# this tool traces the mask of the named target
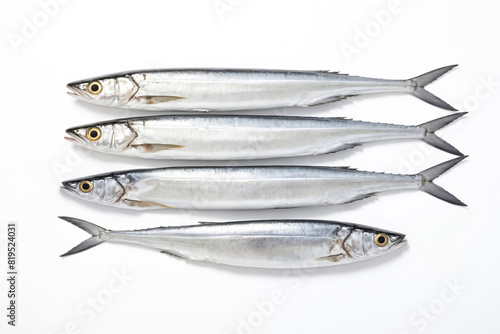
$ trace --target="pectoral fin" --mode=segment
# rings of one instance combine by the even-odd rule
[[[187,99],[186,97],[172,96],[164,96],[158,95],[160,96],[150,95],[145,95],[143,96],[137,96],[136,98],[139,102],[147,104],[155,104],[167,102],[182,99]]]
[[[138,149],[142,148],[144,153],[152,153],[165,150],[175,149],[179,148],[183,148],[186,147],[182,145],[166,144],[141,144],[139,145],[131,145],[132,148],[136,148]]]
[[[159,207],[171,209],[175,209],[175,207],[172,207],[168,206],[158,203],[150,201],[143,201],[124,199],[126,200],[123,200],[124,203],[132,207],[146,208],[153,207]]]
[[[324,260],[333,262],[337,262],[341,260],[346,255],[342,254],[333,254],[335,255],[330,255],[322,257],[317,258],[314,260],[318,261],[322,261]]]

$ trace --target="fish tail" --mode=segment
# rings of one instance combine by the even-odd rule
[[[465,156],[460,151],[436,135],[434,132],[444,127],[459,118],[468,113],[466,111],[461,113],[457,113],[443,117],[419,125],[417,126],[426,130],[425,135],[422,140],[432,146],[449,153],[460,156]]]
[[[422,100],[430,104],[444,109],[454,111],[458,110],[447,103],[431,93],[425,90],[425,86],[429,84],[458,65],[450,65],[434,70],[413,78],[409,80],[414,83],[414,90],[412,94]]]
[[[422,176],[423,180],[422,186],[419,189],[431,195],[449,203],[456,205],[463,206],[468,206],[453,195],[442,188],[433,183],[433,180],[441,175],[466,158],[468,156],[463,156],[445,162],[425,170],[419,173],[418,175]]]
[[[100,236],[108,230],[101,227],[86,221],[79,219],[70,217],[60,216],[60,218],[82,229],[92,235],[92,236],[62,255],[60,256],[62,257],[78,253],[84,251],[97,245],[105,241]]]

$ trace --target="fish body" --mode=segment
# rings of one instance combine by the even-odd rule
[[[68,93],[79,99],[96,104],[145,110],[196,111],[221,111],[262,109],[297,106],[308,107],[337,101],[351,96],[378,93],[410,93],[429,103],[445,109],[456,110],[450,105],[425,90],[425,86],[456,66],[452,65],[441,68],[411,79],[403,80],[390,80],[353,76],[327,71],[309,71],[242,69],[169,69],[132,71],[113,74],[72,82],[66,86],[72,91]]]
[[[168,255],[189,260],[204,261],[236,266],[268,268],[295,268],[318,267],[349,263],[367,259],[388,253],[401,247],[406,241],[405,236],[401,234],[355,224],[330,221],[308,220],[279,220],[214,223],[205,223],[198,225],[171,227],[164,227],[126,231],[110,231],[88,222],[76,218],[62,217],[61,218],[83,229],[93,236],[61,256],[74,254],[95,246],[105,241],[137,244],[160,250]]]
[[[176,208],[189,209],[209,209],[232,210],[265,209],[300,207],[347,203],[366,198],[381,192],[404,189],[420,189],[448,202],[459,205],[465,205],[454,196],[434,184],[431,181],[466,157],[460,157],[441,164],[415,175],[401,175],[359,171],[354,169],[338,167],[286,166],[190,167],[175,167],[124,171],[98,175],[64,182],[62,189],[71,195],[90,201],[117,207],[137,209]]]
[[[141,117],[107,121],[68,129],[66,138],[76,144],[94,150],[106,153],[154,159],[207,160],[244,160],[274,158],[313,155],[331,153],[354,147],[369,142],[394,139],[420,139],[438,148],[453,154],[462,155],[458,150],[435,135],[436,131],[466,113],[456,113],[416,126],[410,126],[356,121],[339,118],[332,118],[226,115],[172,115]],[[93,131],[97,131],[98,137],[94,138],[89,135]]]

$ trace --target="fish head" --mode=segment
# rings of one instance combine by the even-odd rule
[[[69,83],[67,87],[70,91],[68,94],[80,100],[96,104],[110,106],[125,106],[133,99],[139,88],[135,81],[130,76],[118,76],[106,76],[95,78],[82,80]]]
[[[112,121],[105,123],[93,124],[70,128],[65,131],[68,135],[65,139],[80,146],[88,148],[99,152],[112,153],[122,151],[129,147],[137,137],[137,133],[133,129],[126,121]]]
[[[107,175],[98,175],[85,178],[63,181],[61,189],[65,192],[71,195],[90,202],[114,206],[119,206],[120,200],[126,193],[131,181],[127,176],[118,174],[109,174]]]
[[[345,239],[343,245],[345,252],[354,260],[362,260],[374,257],[388,253],[401,247],[406,243],[405,235],[400,233],[383,230],[379,230],[362,226],[355,226]]]

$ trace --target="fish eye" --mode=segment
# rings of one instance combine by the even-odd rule
[[[98,81],[94,81],[89,84],[87,88],[89,92],[90,93],[95,95],[99,94],[102,90],[102,85]]]
[[[383,233],[379,233],[375,235],[374,240],[375,244],[380,247],[386,246],[389,240],[389,239],[387,235]]]
[[[86,134],[87,138],[91,141],[97,141],[99,138],[100,140],[101,134],[102,134],[100,129],[96,127],[91,127],[93,128],[88,129]]]
[[[86,180],[79,182],[79,189],[84,193],[88,193],[92,191],[94,186],[92,182],[87,180]]]

